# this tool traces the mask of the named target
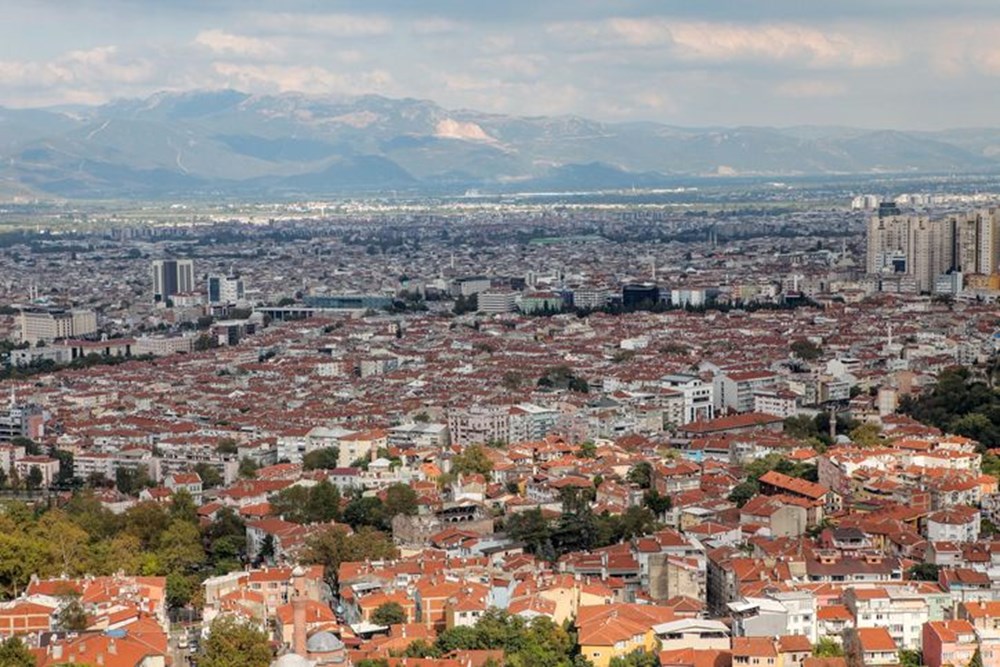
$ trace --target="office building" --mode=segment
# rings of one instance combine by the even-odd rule
[[[227,275],[214,274],[208,276],[207,287],[208,305],[235,305],[244,300],[245,292],[244,280],[239,276],[233,274]]]
[[[51,342],[58,339],[77,338],[97,333],[97,317],[94,311],[85,309],[71,310],[31,308],[22,310],[19,315],[21,340],[35,346],[40,341]]]
[[[623,286],[622,299],[623,305],[626,309],[651,308],[659,302],[660,298],[660,291],[658,285],[651,283],[637,283]]]
[[[511,290],[495,289],[489,289],[478,294],[477,301],[478,310],[483,313],[490,314],[500,314],[513,312],[516,307],[516,303],[517,293]]]
[[[171,297],[177,294],[190,292],[194,291],[194,268],[192,260],[154,260],[152,264],[153,294],[154,302],[171,304]]]

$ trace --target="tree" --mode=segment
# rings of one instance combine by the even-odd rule
[[[238,444],[235,439],[226,437],[219,440],[216,446],[216,451],[221,454],[238,454]]]
[[[312,451],[304,455],[302,461],[304,470],[327,469],[338,468],[339,449],[335,447],[329,447]]]
[[[386,497],[384,503],[384,513],[386,518],[391,521],[392,518],[400,514],[411,516],[416,514],[418,509],[418,495],[410,486],[400,483],[389,486],[386,490]]]
[[[978,645],[975,650],[971,659],[968,667],[983,667],[983,663],[981,651]]]
[[[911,567],[907,570],[907,574],[911,580],[926,581],[938,581],[939,571],[939,566],[932,563],[920,563]]]
[[[822,354],[822,348],[805,338],[794,341],[790,346],[791,352],[797,357],[806,361],[812,361],[818,359]]]
[[[306,506],[306,517],[309,523],[326,522],[340,519],[341,513],[341,498],[339,490],[327,480],[322,480],[310,489]]]
[[[813,656],[822,658],[833,657],[844,657],[844,652],[843,645],[830,637],[821,637],[813,647]]]
[[[486,453],[486,448],[480,445],[471,445],[452,458],[452,471],[457,474],[471,474],[475,473],[485,475],[489,475],[493,468],[493,462]]]
[[[302,559],[302,563],[323,565],[333,585],[341,562],[394,559],[398,557],[398,550],[386,534],[368,527],[363,527],[351,535],[341,526],[333,526],[307,537]]]
[[[388,602],[381,605],[372,613],[371,620],[374,624],[386,626],[402,624],[406,622],[407,616],[403,607],[398,602]]]
[[[728,499],[739,507],[743,507],[748,501],[758,494],[759,490],[758,483],[754,480],[747,480],[735,486],[728,497]]]
[[[268,637],[266,633],[232,615],[224,615],[217,618],[211,623],[209,638],[205,641],[198,661],[199,667],[269,667],[273,658]]]
[[[852,442],[862,446],[875,446],[884,443],[884,439],[881,434],[881,429],[877,424],[871,423],[865,423],[859,425],[850,431],[848,436]]]
[[[365,496],[352,500],[343,511],[343,520],[355,529],[364,526],[368,526],[380,529],[386,529],[388,523],[384,505],[378,497]]]
[[[173,493],[169,513],[172,519],[186,521],[195,525],[198,523],[197,506],[191,494],[186,489],[182,488]]]
[[[659,658],[656,653],[636,650],[623,657],[615,657],[610,660],[609,667],[659,667]]]
[[[259,465],[251,458],[247,457],[243,457],[239,462],[238,473],[241,478],[248,479],[252,479],[256,477],[257,471],[259,469]]]
[[[597,455],[597,448],[595,442],[587,440],[580,445],[580,449],[576,453],[577,458],[591,459],[595,459]]]
[[[506,531],[509,537],[518,542],[523,542],[527,551],[536,555],[540,554],[547,544],[551,549],[552,529],[539,508],[516,513],[509,516],[506,521]]]
[[[156,549],[159,544],[160,537],[170,524],[170,517],[166,510],[159,504],[151,501],[145,501],[137,504],[127,510],[124,516],[124,531],[139,539],[142,549],[148,551]]]
[[[121,467],[117,468],[115,472],[115,484],[119,491],[127,495],[137,495],[143,489],[153,486],[154,482],[150,477],[148,471],[143,465],[134,469],[129,469]]]
[[[643,504],[657,516],[661,516],[672,509],[672,497],[660,494],[655,490],[649,490],[645,492],[643,499]]]
[[[19,637],[10,637],[0,644],[0,665],[7,667],[33,667],[37,664],[34,656],[27,646],[23,643]]]
[[[193,467],[194,472],[198,474],[202,481],[203,489],[209,489],[214,488],[221,485],[224,480],[218,470],[213,466],[204,462],[200,462]]]
[[[641,489],[649,489],[652,485],[653,469],[651,464],[646,461],[642,461],[631,467],[627,474],[626,478],[628,482],[638,485]]]
[[[79,594],[74,594],[63,596],[62,601],[62,606],[57,615],[56,625],[61,631],[68,632],[81,632],[85,630],[89,627],[89,622],[86,611],[81,603]]]
[[[904,650],[899,650],[899,664],[903,667],[920,667],[922,664],[922,657],[920,652],[915,650]]]
[[[44,480],[43,474],[38,466],[32,465],[30,469],[25,481],[28,490],[33,491],[40,488]]]

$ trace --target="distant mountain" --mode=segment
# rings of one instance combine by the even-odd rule
[[[65,109],[0,109],[0,195],[11,192],[70,198],[160,197],[214,195],[296,196],[390,191],[535,190],[564,191],[656,186],[689,176],[775,176],[884,173],[959,173],[1000,171],[1000,129],[978,129],[925,132],[870,131],[847,128],[681,128],[652,123],[603,123],[577,117],[513,117],[466,110],[450,111],[428,101],[378,97],[321,97],[298,94],[256,95],[226,90],[157,94],[145,99],[120,100],[102,106]]]

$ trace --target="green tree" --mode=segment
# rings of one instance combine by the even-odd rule
[[[209,561],[212,565],[216,574],[222,574],[239,569],[246,547],[245,525],[243,521],[233,509],[226,507],[219,510],[215,520],[202,529],[202,538]]]
[[[269,667],[273,657],[267,634],[254,626],[230,615],[220,616],[212,622],[209,636],[204,643],[198,661],[199,667]]]
[[[187,490],[182,488],[175,491],[172,495],[172,501],[170,507],[169,514],[172,519],[185,521],[196,525],[198,523],[197,506],[192,496]]]
[[[493,469],[493,463],[487,454],[486,448],[480,445],[470,445],[461,452],[453,457],[452,462],[452,472],[459,474],[474,474],[476,473],[488,476]]]
[[[238,444],[236,440],[228,437],[225,437],[220,439],[216,445],[217,453],[224,454],[234,455],[238,453]]]
[[[219,471],[213,466],[204,462],[200,462],[193,467],[194,472],[198,474],[202,481],[202,485],[204,489],[209,489],[217,487],[223,484],[223,478]]]
[[[411,516],[416,514],[418,509],[418,495],[410,486],[400,483],[389,486],[386,490],[386,497],[384,502],[385,516],[389,521],[398,514],[402,514]]]
[[[27,489],[31,491],[39,489],[44,481],[44,477],[39,467],[32,465],[30,469],[25,481]]]
[[[615,657],[610,660],[609,667],[659,667],[659,658],[656,653],[636,650],[623,657]]]
[[[436,659],[441,657],[441,652],[433,645],[421,639],[417,639],[409,644],[404,651],[404,657],[415,658],[429,658]]]
[[[406,622],[407,618],[404,608],[398,602],[387,602],[376,608],[371,617],[372,622],[378,625],[388,626],[401,624]]]
[[[248,479],[252,479],[256,477],[257,471],[259,469],[259,465],[252,459],[248,457],[244,457],[239,461],[238,473],[241,478]]]
[[[920,563],[910,567],[907,571],[908,577],[913,580],[924,581],[938,581],[939,571],[940,569],[938,565],[930,563]]]
[[[552,528],[538,507],[534,509],[515,513],[508,516],[506,523],[506,531],[509,537],[515,541],[524,543],[527,551],[538,556],[548,544],[551,548]]]
[[[154,482],[150,477],[148,471],[145,467],[141,466],[133,470],[120,467],[116,469],[115,476],[115,481],[117,489],[127,495],[135,496],[143,489],[153,486]]]
[[[330,447],[312,451],[304,455],[302,461],[304,470],[327,469],[333,469],[338,467],[339,450],[335,447]]]
[[[655,516],[659,517],[672,509],[672,498],[667,495],[662,495],[652,489],[645,492],[643,499],[643,503]]]
[[[336,577],[341,562],[394,559],[398,557],[398,550],[386,534],[368,527],[363,527],[351,535],[341,526],[333,526],[308,537],[302,559],[303,563],[323,565],[332,584],[336,584]]]
[[[904,650],[899,650],[899,659],[901,667],[921,667],[922,663],[922,657],[920,652],[915,650]]]
[[[138,503],[126,511],[124,517],[124,531],[139,539],[143,551],[155,550],[159,544],[160,537],[170,524],[170,517],[166,510],[159,504],[151,501],[147,501]]]
[[[756,480],[747,480],[735,486],[729,494],[728,499],[739,507],[743,507],[748,501],[758,494],[759,490],[759,486]]]
[[[874,446],[882,444],[885,442],[881,434],[881,429],[877,424],[869,423],[865,423],[859,425],[850,431],[848,436],[852,442],[862,446]]]
[[[812,361],[818,359],[823,353],[822,348],[808,340],[803,338],[792,342],[790,349],[795,356],[806,361]]]
[[[327,480],[322,480],[310,489],[306,506],[306,513],[308,521],[312,523],[319,522],[327,522],[340,519],[341,513],[341,498],[339,490]]]
[[[0,665],[7,667],[35,667],[37,663],[35,658],[28,647],[23,643],[19,637],[9,637],[0,644]]]
[[[627,481],[638,486],[643,489],[650,489],[653,482],[653,469],[651,464],[646,461],[641,461],[630,468],[626,476]]]
[[[835,657],[844,657],[844,652],[842,644],[829,637],[821,637],[813,648],[813,656],[822,658]]]
[[[355,529],[365,526],[373,527],[377,529],[386,529],[389,522],[387,518],[384,505],[379,498],[371,496],[364,496],[355,499],[348,503],[343,512],[343,521]]]
[[[160,537],[157,553],[160,562],[167,573],[189,573],[204,563],[206,557],[201,543],[200,532],[196,525],[184,520],[174,519]]]
[[[968,667],[983,667],[983,663],[981,651],[978,645],[975,650],[971,659]]]

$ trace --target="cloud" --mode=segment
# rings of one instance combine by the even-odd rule
[[[775,93],[783,97],[796,98],[810,98],[833,97],[844,95],[848,90],[847,86],[839,82],[801,79],[782,82],[775,87]]]
[[[422,35],[431,35],[438,34],[459,32],[470,29],[466,25],[452,19],[440,17],[432,17],[424,19],[418,19],[411,24],[411,28],[414,33]]]
[[[278,13],[272,14],[260,13],[252,15],[252,20],[260,30],[275,34],[312,34],[345,38],[381,36],[391,33],[393,26],[392,22],[384,16],[371,14],[322,14]]]
[[[219,29],[201,31],[194,39],[195,44],[206,48],[216,54],[224,54],[257,58],[264,58],[277,56],[281,54],[281,50],[267,40],[235,34]]]
[[[216,84],[244,90],[278,92],[299,92],[313,94],[327,94],[331,93],[358,94],[373,92],[384,92],[393,85],[393,77],[388,71],[377,69],[348,75],[318,66],[281,65],[265,64],[246,64],[227,62],[217,62],[212,65],[212,71],[216,76]]]
[[[728,63],[739,61],[761,61],[780,62],[816,68],[846,67],[851,68],[882,67],[898,63],[902,55],[895,43],[884,35],[875,35],[863,30],[828,30],[797,23],[735,23],[682,20],[660,17],[614,18],[598,22],[575,22],[556,24],[549,27],[549,33],[581,43],[585,41],[603,40],[607,46],[618,43],[637,48],[663,48],[673,57],[683,62]]]

